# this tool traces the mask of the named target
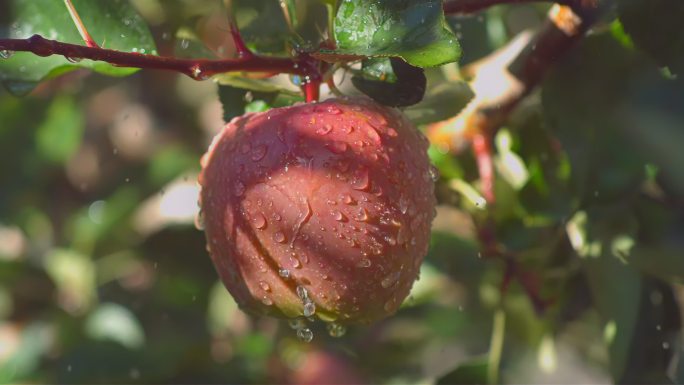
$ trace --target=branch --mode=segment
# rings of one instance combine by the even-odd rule
[[[602,10],[595,5],[577,12],[567,6],[554,5],[550,11],[546,24],[533,36],[528,33],[523,33],[499,51],[467,67],[463,71],[466,77],[472,78],[470,84],[475,96],[468,106],[458,115],[446,121],[431,125],[428,130],[430,139],[436,144],[454,153],[461,152],[464,142],[471,142],[476,133],[487,133],[493,136],[501,125],[507,120],[510,114],[527,95],[531,93],[554,63],[575,45],[594,22]],[[594,4],[594,0],[574,0],[583,3]],[[457,0],[461,2],[468,2],[476,0]]]
[[[144,54],[123,52],[115,50],[77,45],[46,39],[39,35],[35,35],[27,39],[0,39],[0,51],[14,51],[31,52],[39,56],[59,55],[73,59],[87,59],[107,62],[111,64],[123,67],[143,68],[173,71],[182,73],[196,80],[204,80],[216,74],[240,71],[248,72],[283,73],[320,78],[317,63],[307,56],[301,56],[294,58],[285,58],[269,57],[251,54],[241,56],[235,59],[218,60],[198,59],[182,59]]]
[[[498,5],[508,5],[526,3],[545,2],[554,3],[567,6],[576,10],[579,10],[583,8],[595,7],[598,0],[445,0],[443,3],[443,11],[447,14],[469,14],[484,10],[490,7]]]

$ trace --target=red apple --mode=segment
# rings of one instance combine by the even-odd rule
[[[408,294],[427,251],[435,203],[433,175],[427,152],[428,140],[397,110],[381,106],[368,99],[336,99],[248,114],[232,120],[216,137],[202,161],[200,202],[210,255],[225,285],[241,307],[250,312],[291,318],[304,315],[341,323],[369,323],[394,313]]]

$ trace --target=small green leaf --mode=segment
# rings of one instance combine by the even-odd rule
[[[394,107],[400,107],[414,105],[422,100],[426,87],[426,78],[423,69],[411,66],[399,58],[372,58],[363,62],[362,76],[353,76],[352,81],[355,87],[381,104]]]
[[[349,56],[388,57],[399,56],[412,65],[420,67],[436,66],[455,61],[459,59],[461,52],[457,39],[446,24],[440,0],[344,0],[339,6],[335,20],[335,35],[337,43],[337,50],[322,50],[318,53],[325,58],[333,60],[340,56]]]
[[[103,47],[117,50],[152,54],[156,52],[154,42],[147,26],[128,1],[117,0],[111,1],[73,0],[74,5],[85,25],[95,41]],[[0,60],[0,79],[11,92],[25,94],[43,79],[54,77],[77,68],[88,68],[100,73],[112,76],[123,76],[131,74],[138,70],[132,68],[116,67],[103,62],[85,60],[78,62],[59,56],[40,57],[31,53],[17,52],[10,59]],[[13,0],[11,5],[13,25],[9,32],[8,38],[27,38],[37,33],[46,38],[68,43],[84,45],[63,1],[46,0],[26,1]]]

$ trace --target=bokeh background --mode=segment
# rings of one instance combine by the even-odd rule
[[[540,294],[550,302],[544,311],[537,311],[515,280],[502,296],[503,262],[480,257],[473,221],[481,216],[476,189],[478,171],[468,150],[453,157],[433,146],[430,153],[442,176],[437,186],[440,203],[428,256],[412,293],[396,316],[370,326],[350,327],[342,338],[331,338],[321,323],[313,325],[314,339],[309,343],[300,342],[286,321],[253,317],[240,311],[219,281],[205,249],[204,234],[196,229],[199,159],[223,123],[227,103],[240,112],[268,107],[258,94],[222,89],[223,106],[215,82],[197,82],[173,73],[143,71],[122,79],[77,70],[43,83],[22,98],[0,89],[0,383],[379,383],[383,384],[482,383],[607,383],[618,381],[662,383],[684,381],[681,336],[681,311],[684,298],[684,226],[682,82],[639,53],[617,23],[608,19],[550,73],[541,90],[532,94],[496,138],[499,205],[494,214],[503,242],[517,252],[526,271],[538,278]],[[160,53],[192,56],[212,54],[198,40],[216,49],[228,32],[211,18],[217,11],[213,1],[135,0],[131,1],[151,30]],[[475,16],[448,19],[464,48],[461,66],[481,59],[526,30],[540,27],[549,5],[498,6]],[[246,38],[268,51],[269,37],[283,32],[277,1],[241,1],[238,16]],[[454,71],[454,66],[428,71],[429,87]],[[12,22],[11,12],[0,12],[4,32]]]

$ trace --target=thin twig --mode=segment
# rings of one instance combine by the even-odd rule
[[[39,56],[59,55],[73,59],[88,59],[107,62],[114,65],[125,67],[142,68],[173,71],[182,73],[196,80],[204,80],[217,74],[236,71],[270,73],[284,73],[307,76],[320,76],[315,62],[309,57],[281,58],[256,55],[252,54],[234,59],[217,60],[199,59],[182,59],[171,57],[122,52],[115,50],[77,45],[46,39],[38,34],[26,39],[0,39],[0,50],[31,52]]]
[[[87,46],[90,47],[98,48],[99,46],[94,40],[87,30],[87,29],[82,21],[71,0],[64,0],[64,2],[74,23],[77,28],[79,33]]]

